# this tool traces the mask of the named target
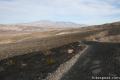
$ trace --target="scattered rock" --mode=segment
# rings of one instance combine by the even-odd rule
[[[74,42],[76,43],[70,43],[70,44],[59,47],[44,51],[38,51],[23,55],[19,56],[15,56],[11,58],[10,58],[0,61],[0,79],[3,80],[31,80],[29,79],[36,80],[44,80],[49,74],[54,72],[60,65],[61,64],[62,64],[69,60],[76,54],[82,50],[85,49],[80,46],[77,46],[81,44],[78,42]]]
[[[21,63],[22,68],[23,67],[27,66],[27,64],[25,63]]]
[[[70,53],[70,54],[74,52],[74,50],[72,49],[68,49],[68,53]]]

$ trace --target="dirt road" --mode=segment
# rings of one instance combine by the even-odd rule
[[[82,54],[73,66],[65,73],[63,75],[61,78],[57,78],[60,80],[96,80],[96,77],[101,78],[111,78],[108,80],[120,80],[117,78],[120,78],[120,43],[106,43],[90,42],[84,42],[84,43],[89,45],[89,46],[86,51]],[[117,79],[112,79],[115,78]],[[101,80],[103,79],[98,79]],[[57,77],[57,74],[56,75]]]

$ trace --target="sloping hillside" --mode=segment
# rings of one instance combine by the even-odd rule
[[[5,44],[1,44],[0,47],[0,59],[5,59],[3,58],[11,57],[13,56],[26,54],[37,51],[43,51],[53,48],[57,47],[70,43],[78,41],[90,41],[107,42],[111,42],[113,43],[120,42],[120,24],[118,21],[117,23],[113,23],[109,24],[98,25],[86,27],[74,29],[58,30],[60,29],[56,30],[58,29],[52,31],[48,31],[42,34],[42,33],[38,31],[39,32],[34,31],[34,32],[28,34],[24,34],[19,36],[18,35],[14,36],[11,38],[9,39],[8,37],[8,40],[12,40],[11,42],[9,41]],[[43,34],[46,37],[42,37]]]

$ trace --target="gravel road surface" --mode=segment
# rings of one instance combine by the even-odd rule
[[[80,56],[78,60],[76,62],[71,68],[71,69],[62,76],[60,80],[95,80],[99,78],[99,80],[102,80],[101,78],[104,78],[103,80],[105,80],[105,78],[107,78],[110,80],[120,80],[120,43],[107,43],[91,42],[86,42],[84,43],[89,45],[88,49],[84,52],[82,56]]]

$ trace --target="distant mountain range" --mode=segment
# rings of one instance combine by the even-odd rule
[[[55,27],[60,28],[70,28],[83,27],[87,25],[82,24],[78,24],[71,22],[56,22],[44,20],[41,21],[39,21],[28,23],[19,24],[19,25],[30,26],[42,27],[46,27],[44,26],[49,27],[54,27],[57,28]]]
[[[78,24],[70,22],[56,22],[44,20],[40,21],[39,21],[27,23],[13,24],[0,24],[0,31],[4,31],[2,32],[7,31],[41,31],[39,30],[44,31],[48,29],[59,29],[74,28],[84,27],[87,25],[82,24]]]

